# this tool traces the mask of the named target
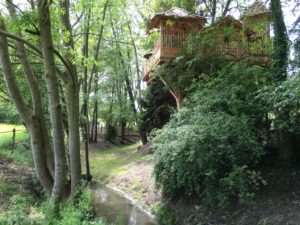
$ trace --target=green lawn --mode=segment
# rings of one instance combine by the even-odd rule
[[[0,144],[0,148],[8,144],[12,143],[12,137],[13,135],[12,130],[15,129],[17,130],[16,135],[16,142],[19,142],[24,141],[28,139],[28,133],[23,125],[18,125],[4,124],[0,124]],[[1,133],[1,132],[5,132],[7,131],[11,131],[8,133]],[[23,131],[18,131],[18,130],[22,130]]]
[[[119,174],[127,170],[127,166],[132,162],[137,161],[143,157],[143,155],[136,152],[137,147],[142,144],[138,143],[136,144],[130,145],[122,147],[114,147],[109,149],[101,150],[95,150],[91,151],[90,158],[91,173],[95,178],[105,182],[107,182],[110,175]]]

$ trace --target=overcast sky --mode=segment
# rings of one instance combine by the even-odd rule
[[[295,0],[291,0],[287,1],[282,1],[285,20],[288,30],[291,29],[293,23],[296,19],[296,16],[300,15],[300,10],[298,9],[297,11],[293,12],[293,10],[295,6]],[[27,2],[27,0],[14,0],[14,3],[17,5],[23,10],[30,7]],[[0,8],[3,13],[4,13],[5,0],[0,0]],[[248,2],[250,3],[251,1],[252,3],[256,0],[252,0]]]

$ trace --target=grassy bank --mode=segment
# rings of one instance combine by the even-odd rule
[[[122,147],[114,147],[107,149],[103,150],[91,149],[92,150],[90,154],[91,160],[91,171],[93,176],[97,179],[108,183],[110,176],[119,175],[128,170],[128,165],[133,162],[140,160],[143,156],[143,155],[136,153],[136,149],[141,145],[139,144],[140,143]]]

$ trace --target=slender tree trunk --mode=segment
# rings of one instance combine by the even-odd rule
[[[94,62],[97,62],[99,55],[101,43],[104,29],[104,25],[103,23],[105,22],[106,14],[108,6],[109,0],[107,0],[104,6],[103,12],[102,15],[102,25],[100,26],[99,33],[99,37],[96,46],[94,56]],[[94,63],[92,69],[91,75],[89,81],[88,89],[88,93],[90,93],[91,89],[91,88],[93,77],[96,72],[97,67],[96,63]]]
[[[42,142],[43,138],[40,131],[39,123],[26,105],[20,91],[15,78],[11,65],[8,48],[8,42],[6,37],[0,34],[0,60],[2,67],[4,76],[8,89],[9,94],[20,116],[26,125],[29,131],[32,150],[34,163],[37,177],[47,194],[50,196],[53,185],[53,180],[49,171],[47,167],[46,157],[42,147],[44,147]],[[0,29],[4,31],[6,30],[0,14]]]
[[[69,40],[64,42],[64,46],[70,51],[65,55],[65,59],[70,70],[66,84],[65,82],[66,97],[68,116],[68,128],[69,132],[68,141],[70,156],[70,161],[71,183],[71,193],[75,193],[74,192],[81,179],[81,170],[80,147],[80,143],[79,120],[79,88],[78,75],[76,65],[72,63],[70,58],[75,56],[68,56],[73,49],[74,51],[74,44],[71,23],[70,24],[69,5],[70,4],[69,0],[60,1],[60,7],[66,10],[61,15],[61,20],[66,30],[70,35]],[[68,73],[67,69],[64,73]]]
[[[90,181],[91,179],[90,169],[89,162],[89,124],[88,105],[88,94],[89,96],[88,89],[88,70],[86,62],[84,65],[84,88],[83,86],[84,96],[83,110],[84,116],[84,132],[85,138],[84,136],[85,151],[86,171],[86,180]],[[89,54],[89,41],[89,23],[91,11],[89,8],[88,14],[86,18],[86,22],[87,26],[85,35],[84,52],[84,57],[87,61]]]
[[[62,120],[62,116],[58,84],[55,64],[53,43],[52,36],[51,26],[50,15],[49,7],[51,2],[47,0],[38,0],[38,17],[40,33],[40,39],[42,48],[42,52],[44,60],[44,66],[46,83],[49,101],[49,106],[51,125],[52,128],[53,144],[55,163],[55,177],[53,189],[51,198],[51,202],[55,204],[59,202],[63,199],[65,193],[66,181],[66,161],[64,141],[64,136]]]
[[[117,34],[113,24],[112,22],[112,29],[115,41],[118,49],[119,49],[118,52],[120,59],[121,64],[123,68],[124,79],[125,81],[127,91],[129,98],[130,105],[135,116],[135,119],[138,126],[139,128],[139,122],[137,116],[137,110],[135,106],[135,101],[132,89],[132,87],[130,83],[129,74],[129,69],[127,68],[123,58],[122,52],[120,51],[120,47],[117,41]],[[140,137],[143,144],[144,146],[147,142],[146,134],[140,130],[139,131]]]
[[[98,131],[98,100],[96,100],[95,105],[95,121],[94,136],[93,140],[96,144],[97,143]]]
[[[124,144],[125,143],[124,140],[125,142],[125,137],[126,125],[126,121],[121,120],[123,121],[120,122],[121,128],[121,143]]]
[[[132,43],[135,56],[136,71],[137,75],[137,87],[136,85],[137,92],[137,96],[138,100],[140,98],[141,84],[141,80],[139,64],[139,60],[138,56],[137,49],[135,42],[133,38],[132,32],[130,24],[128,24],[128,28],[131,39],[131,43]]]

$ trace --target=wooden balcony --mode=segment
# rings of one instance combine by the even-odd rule
[[[186,40],[188,36],[188,32],[172,30],[162,30],[161,34],[158,39],[155,43],[153,52],[145,55],[148,60],[143,69],[143,75],[144,73],[143,81],[149,81],[151,72],[153,71],[155,67],[169,61],[173,60],[178,54],[181,50],[185,40]]]
[[[255,64],[268,66],[270,63],[271,47],[269,38],[265,39],[266,40],[261,39],[253,40],[250,42],[246,42],[246,38],[237,34],[236,38],[232,38],[229,42],[224,42],[224,37],[222,36],[216,38],[217,44],[213,47],[207,47],[203,49],[203,55],[214,53],[218,55],[222,55],[225,59],[230,60],[234,60],[247,59],[251,63]],[[145,55],[148,60],[143,69],[143,75],[144,73],[143,81],[147,82],[151,81],[151,74],[157,66],[175,59],[178,54],[181,50],[184,45],[184,43],[188,36],[191,32],[178,31],[174,30],[162,30],[158,40],[155,43],[153,52]]]

